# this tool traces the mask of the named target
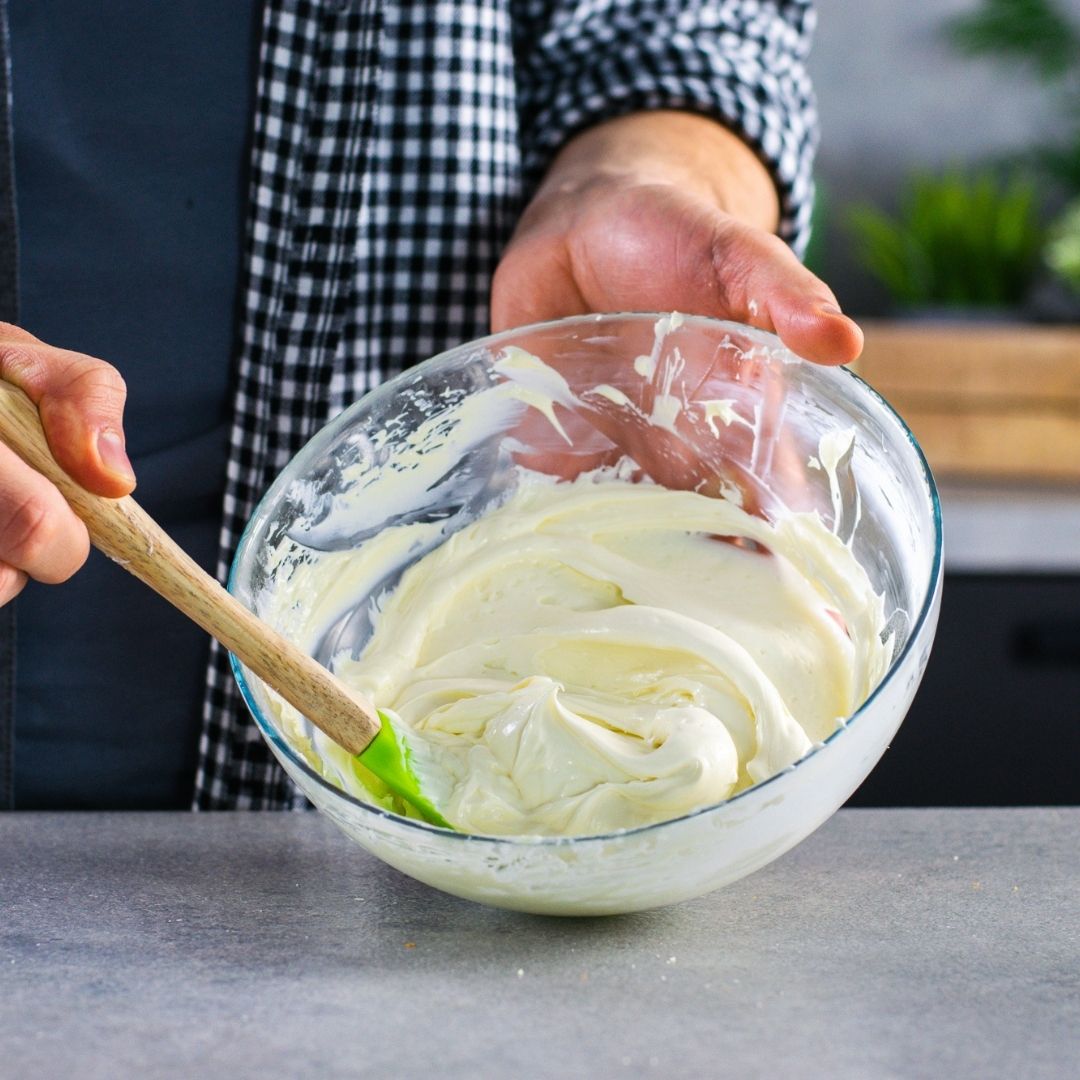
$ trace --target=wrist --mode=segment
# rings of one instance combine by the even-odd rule
[[[537,203],[578,197],[595,188],[644,184],[669,185],[693,194],[740,221],[772,233],[779,225],[779,199],[772,175],[752,149],[735,134],[712,119],[692,113],[660,110],[636,113],[599,124],[576,136],[558,153],[532,202]]]

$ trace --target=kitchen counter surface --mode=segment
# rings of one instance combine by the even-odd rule
[[[944,536],[944,557],[946,570],[952,572],[986,574],[1080,574],[1080,489],[1075,485],[1041,486],[1034,484],[967,484],[947,480],[940,483]]]
[[[1035,1077],[1070,1077],[1080,1049],[1080,807],[1061,810],[844,810],[789,855],[728,889],[666,910],[609,919],[561,920],[496,911],[443,895],[407,879],[355,847],[322,818],[313,814],[0,814],[0,1075],[15,1077],[560,1077]]]

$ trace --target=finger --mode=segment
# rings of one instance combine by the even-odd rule
[[[6,604],[17,596],[25,586],[29,577],[23,572],[7,564],[0,563],[0,607]]]
[[[713,237],[710,259],[719,288],[723,315],[778,334],[784,344],[799,356],[817,363],[836,365],[852,362],[862,350],[863,334],[857,324],[842,313],[836,298],[830,289],[798,260],[793,251],[780,238],[726,219],[718,225]]]
[[[590,312],[591,308],[582,295],[574,276],[568,252],[558,239],[543,234],[515,238],[508,247],[494,274],[491,291],[491,329],[494,334],[512,328]]]
[[[0,562],[41,582],[52,584],[67,580],[85,561],[89,551],[88,531],[55,487],[21,460],[13,451],[0,443]]]
[[[114,499],[130,492],[135,486],[134,472],[126,453],[122,419],[126,390],[123,380],[114,367],[92,357],[46,345],[19,328],[0,323],[0,377],[20,387],[37,405],[52,453],[63,469],[89,491]]]
[[[851,363],[861,354],[863,346],[863,334],[861,328],[850,318],[842,313],[838,305],[828,301],[815,308],[805,306],[802,296],[778,292],[770,307],[770,315],[777,334],[788,348],[801,357],[820,364],[837,365]]]

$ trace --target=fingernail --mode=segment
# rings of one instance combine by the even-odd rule
[[[134,481],[135,477],[134,471],[126,452],[123,439],[117,432],[110,430],[104,430],[98,434],[97,445],[98,455],[103,465],[111,472],[117,476]]]
[[[830,303],[826,303],[819,306],[819,312],[831,316],[843,314],[841,310],[837,305]]]

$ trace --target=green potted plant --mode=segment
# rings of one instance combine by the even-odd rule
[[[1034,73],[1060,99],[1064,137],[1014,158],[1009,174],[986,167],[964,171],[957,167],[938,177],[923,173],[911,178],[902,196],[899,214],[891,218],[869,207],[858,208],[850,217],[863,264],[886,288],[898,310],[938,310],[1011,313],[1032,321],[1080,322],[1080,291],[1059,264],[1068,260],[1069,241],[1061,236],[1075,234],[1078,216],[1065,215],[1049,232],[1040,226],[1040,207],[1049,212],[1080,195],[1080,28],[1057,0],[983,0],[972,10],[947,20],[943,29],[955,49],[969,56],[992,56]],[[1054,247],[1042,249],[1052,235]]]
[[[1046,260],[1051,269],[1057,276],[1076,296],[1080,296],[1080,198],[1069,205],[1052,228],[1046,250]]]
[[[1031,156],[1070,196],[1080,194],[1080,27],[1069,16],[1057,0],[982,0],[974,10],[947,20],[944,30],[956,50],[971,56],[992,56],[1033,72],[1058,97],[1064,122],[1064,138],[1054,143],[1037,146]]]
[[[898,211],[894,216],[870,206],[855,207],[848,217],[857,245],[856,254],[868,272],[884,286],[899,313],[967,314],[1014,313],[1026,300],[1039,268],[1044,232],[1040,224],[1035,183],[1019,171],[1003,177],[991,169],[965,170],[955,166],[939,174],[921,172],[913,174],[902,189]]]
[[[1044,201],[1051,210],[1080,197],[1080,26],[1058,0],[983,0],[974,10],[950,19],[944,28],[953,46],[967,55],[993,57],[1034,73],[1058,99],[1063,137],[1054,142],[1037,145],[1027,157],[1049,182]],[[1033,289],[1028,304],[1028,315],[1035,320],[1057,322],[1080,322],[1080,290],[1069,252],[1077,245],[1080,212],[1067,210],[1048,234],[1054,238],[1044,253],[1045,264],[1052,273],[1043,273]]]

